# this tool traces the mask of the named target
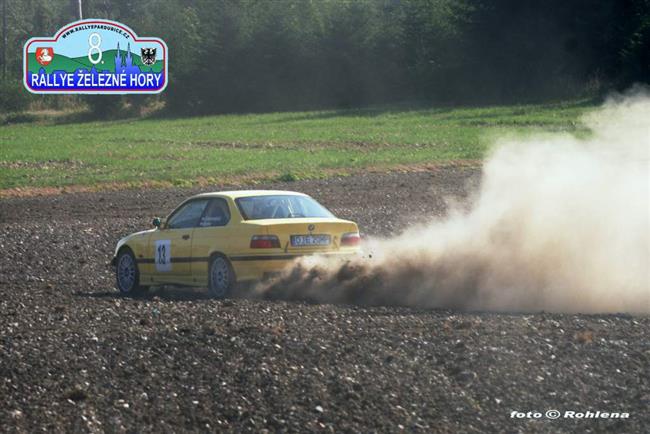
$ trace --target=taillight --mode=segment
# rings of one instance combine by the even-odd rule
[[[341,240],[341,246],[357,246],[360,242],[361,238],[359,234],[360,233],[354,232],[350,233],[346,233],[342,235]]]
[[[280,242],[277,236],[273,235],[254,235],[251,239],[250,248],[280,248]]]

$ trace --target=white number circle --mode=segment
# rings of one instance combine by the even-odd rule
[[[102,40],[100,35],[97,32],[90,34],[88,41],[89,47],[88,54],[88,58],[91,63],[95,65],[99,63],[102,59],[103,54],[100,47]],[[92,56],[96,53],[98,53],[98,57],[94,60]]]

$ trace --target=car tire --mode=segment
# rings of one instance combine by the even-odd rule
[[[220,299],[225,298],[229,296],[235,284],[236,279],[234,271],[228,259],[220,255],[214,255],[210,261],[208,277],[208,292],[212,297]]]
[[[116,262],[116,285],[119,291],[123,294],[132,294],[144,291],[148,287],[140,286],[140,276],[137,262],[134,255],[130,249],[126,248],[119,252]]]

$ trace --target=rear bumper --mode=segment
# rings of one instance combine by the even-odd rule
[[[334,257],[344,259],[352,258],[358,255],[360,252],[347,252],[343,253],[337,252],[326,252],[328,253],[310,254],[288,254],[266,255],[234,255],[229,258],[237,276],[237,281],[260,280],[268,276],[275,275],[281,272],[293,263],[295,259],[303,257],[316,256]]]

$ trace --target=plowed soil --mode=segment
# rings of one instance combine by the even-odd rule
[[[121,297],[115,289],[110,261],[116,240],[131,232],[147,228],[153,215],[164,215],[195,190],[169,190],[69,194],[0,200],[0,425],[2,431],[161,432],[177,431],[486,432],[645,432],[650,424],[650,318],[625,315],[506,314],[383,307],[323,305],[238,298],[222,301],[209,299],[205,290],[158,288],[139,298]],[[474,168],[449,167],[418,173],[374,174],[258,186],[303,191],[312,195],[340,216],[357,221],[366,235],[388,235],[425,218],[445,215],[445,197],[461,200],[480,180],[480,172]],[[542,414],[551,409],[580,412],[626,412],[629,419],[547,419]],[[511,418],[512,411],[542,413],[541,418]]]

